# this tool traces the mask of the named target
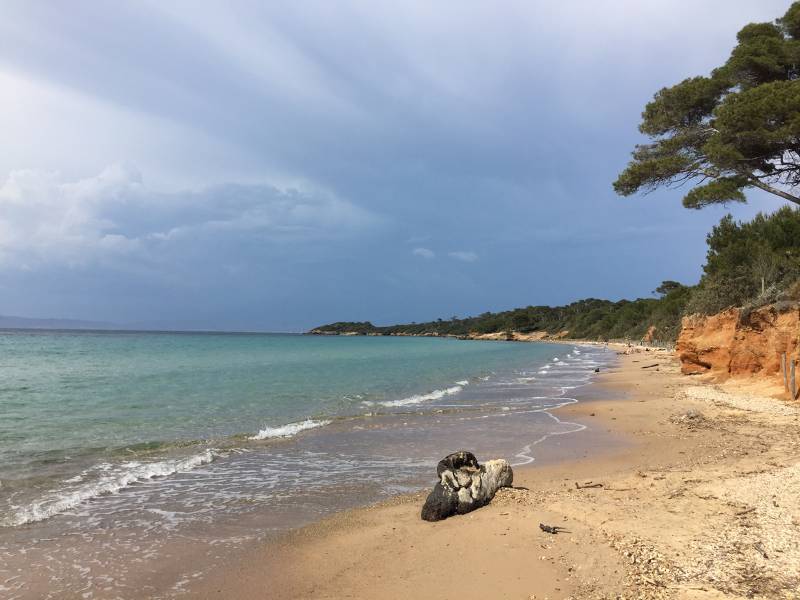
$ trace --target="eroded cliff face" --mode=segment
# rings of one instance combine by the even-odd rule
[[[796,303],[779,303],[745,313],[740,309],[730,309],[716,315],[706,316],[695,315],[684,317],[676,348],[683,374],[711,373],[719,378],[755,376],[774,378],[775,382],[782,386],[781,355],[785,352],[789,360],[798,359],[798,337],[800,333],[800,306]]]

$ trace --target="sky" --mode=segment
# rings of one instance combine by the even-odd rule
[[[377,324],[429,320],[539,304],[563,304],[586,296],[615,299],[647,296],[664,278],[695,284],[705,258],[705,235],[728,211],[741,220],[782,206],[780,199],[753,193],[748,204],[691,211],[681,207],[682,189],[626,198],[615,196],[611,184],[642,137],[637,130],[643,106],[659,88],[708,72],[726,60],[742,24],[772,20],[786,12],[788,0],[599,0],[591,2],[382,2],[140,1],[135,2],[4,0],[0,32],[0,311],[4,315],[84,319],[147,327],[295,331],[337,320],[370,320]]]

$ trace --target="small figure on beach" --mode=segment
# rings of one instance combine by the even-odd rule
[[[541,523],[540,522],[539,527],[543,532],[551,534],[565,533],[569,533],[565,528],[558,526],[553,526]]]

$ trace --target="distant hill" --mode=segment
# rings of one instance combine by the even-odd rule
[[[674,340],[678,332],[680,319],[690,289],[677,283],[663,291],[662,297],[613,302],[608,300],[588,299],[557,307],[533,306],[495,313],[489,312],[473,317],[377,327],[369,322],[340,322],[319,326],[308,333],[319,335],[398,335],[472,337],[494,339],[493,334],[508,334],[509,339],[541,339],[545,336],[578,339],[639,339],[646,337],[667,341]]]
[[[71,319],[49,318],[33,318],[14,316],[6,316],[0,315],[0,329],[72,329],[83,330],[106,329],[117,329],[121,327],[112,323],[98,321],[94,321]]]

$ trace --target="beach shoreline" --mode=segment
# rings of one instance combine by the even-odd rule
[[[619,346],[620,363],[593,383],[609,397],[560,407],[557,416],[587,425],[588,431],[621,436],[627,442],[598,454],[587,451],[564,462],[515,468],[515,489],[502,490],[488,507],[434,524],[421,521],[418,513],[426,493],[399,496],[380,504],[344,512],[286,534],[269,543],[233,556],[186,590],[191,598],[399,598],[436,596],[442,598],[670,598],[789,597],[799,579],[800,552],[796,543],[800,531],[798,442],[790,435],[800,418],[797,406],[769,398],[754,397],[681,375],[672,353]],[[570,533],[553,536],[539,531],[539,522],[567,527]],[[762,494],[766,480],[781,486],[781,495]]]
[[[616,357],[605,349],[559,345],[471,344],[446,340],[323,340],[300,337],[197,338],[142,334],[136,346],[153,351],[126,356],[123,382],[90,386],[97,397],[115,399],[73,412],[91,423],[93,406],[130,406],[165,426],[158,438],[169,440],[173,424],[189,429],[203,410],[219,409],[239,420],[219,419],[226,429],[220,436],[191,435],[192,443],[138,443],[134,429],[131,443],[101,446],[95,442],[108,431],[101,428],[91,435],[92,445],[76,467],[73,452],[48,463],[54,474],[37,486],[15,482],[14,461],[6,462],[0,497],[10,508],[0,512],[0,575],[0,594],[10,598],[75,597],[111,598],[176,597],[234,555],[243,556],[264,542],[335,513],[429,487],[436,477],[433,468],[443,452],[469,445],[480,457],[501,456],[521,465],[532,446],[538,461],[546,460],[547,448],[569,438],[570,451],[592,443],[588,435],[565,436],[583,427],[552,417],[554,407],[582,399],[599,366],[603,371]],[[164,411],[136,399],[164,397],[152,376],[151,355],[164,347],[171,349],[156,362],[166,366],[176,356],[183,374],[193,373],[185,365],[199,365],[201,375],[237,373],[244,390],[225,382],[226,402],[217,403],[218,393],[170,393],[170,397],[191,399],[192,413],[182,412],[180,402]],[[274,411],[267,400],[282,389],[292,391],[300,409]],[[122,342],[112,333],[89,339],[97,348],[111,349]],[[29,439],[58,446],[63,438],[39,430]],[[308,373],[299,387],[285,370],[301,364]],[[305,400],[318,397],[335,399],[334,411]],[[58,335],[57,344],[84,344],[88,339]],[[331,379],[330,361],[348,376]],[[355,368],[364,355],[373,357],[368,369]],[[85,396],[78,393],[66,399],[79,408]],[[177,378],[187,392],[203,386]],[[122,355],[109,350],[96,360],[111,360]],[[299,360],[311,352],[319,363]],[[211,371],[202,357],[214,357]],[[28,338],[13,338],[17,344],[28,344]],[[189,413],[190,421],[170,417]],[[248,389],[257,399],[246,402]],[[144,437],[154,429],[142,428]]]

